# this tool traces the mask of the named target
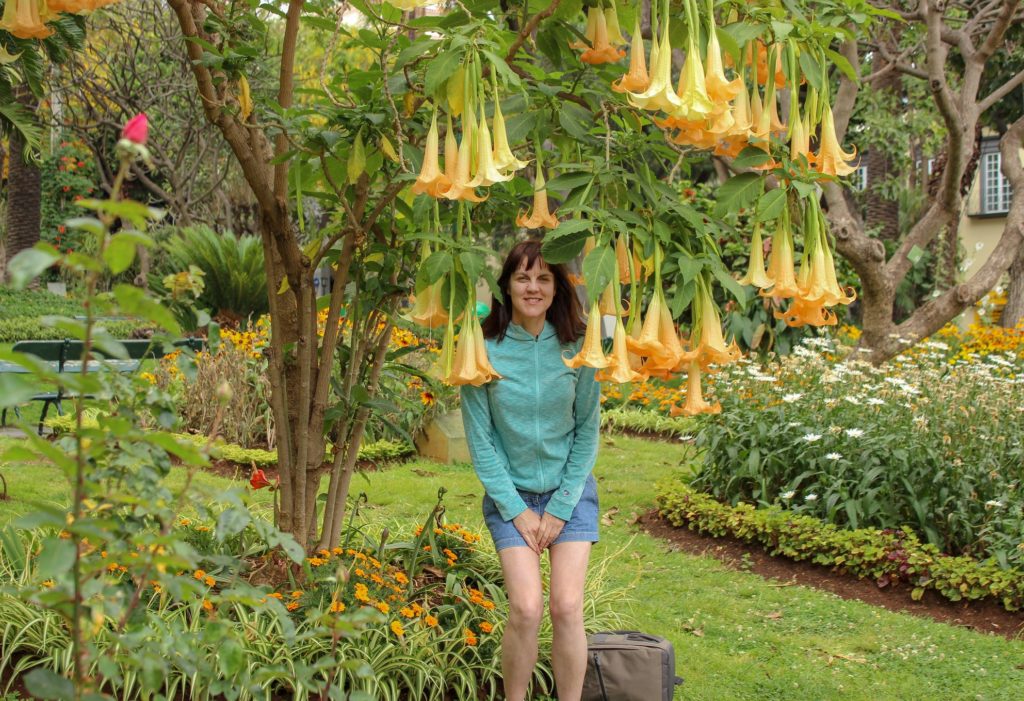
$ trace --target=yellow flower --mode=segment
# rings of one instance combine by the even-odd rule
[[[493,157],[493,149],[491,137],[486,122],[482,100],[479,109],[479,121],[477,128],[476,174],[468,184],[469,187],[489,186],[495,183],[507,181],[514,177],[514,173],[504,174],[497,169]]]
[[[468,384],[479,386],[501,377],[491,366],[487,357],[482,330],[475,314],[467,313],[462,327],[452,363],[451,371],[444,381],[452,385],[463,385]],[[472,305],[472,299],[467,303]]]
[[[538,166],[535,178],[532,214],[527,217],[525,213],[520,212],[515,222],[519,226],[529,228],[537,228],[544,227],[550,230],[557,228],[559,220],[549,209],[546,187],[546,183],[542,167]]]
[[[849,153],[843,151],[836,138],[833,114],[830,106],[826,100],[822,114],[821,133],[818,152],[815,159],[815,167],[820,173],[837,176],[844,176],[854,172],[858,169],[850,163],[856,159],[857,154],[856,147]]]
[[[442,297],[443,279],[429,286],[413,297],[413,307],[406,317],[410,321],[426,328],[437,328],[446,323],[448,319],[448,314],[444,307]]]
[[[399,621],[391,621],[390,627],[391,631],[398,637],[403,637],[405,633],[404,629]]]
[[[196,569],[193,575],[196,580],[203,580],[206,575],[205,571],[201,569]]]
[[[695,360],[689,363],[688,372],[688,381],[685,405],[681,409],[673,405],[670,410],[670,416],[677,416],[682,415],[689,416],[705,413],[716,414],[721,412],[721,407],[719,403],[711,404],[703,399],[701,389],[701,369],[699,363]]]
[[[374,605],[382,614],[388,614],[390,610],[389,604],[382,602],[378,602]]]
[[[606,15],[598,7],[590,8],[589,13],[595,14],[595,32],[590,47],[581,54],[580,61],[594,65],[618,61],[625,55],[625,51],[612,46],[610,42]]]
[[[480,629],[482,633],[488,634],[493,631],[493,625],[490,623],[485,621],[480,623]]]
[[[770,288],[762,290],[761,295],[785,298],[794,297],[800,293],[795,276],[793,242],[787,215],[785,211],[780,219],[773,237],[767,272],[767,277],[773,283]]]
[[[331,613],[340,613],[345,612],[346,608],[344,603],[333,599],[329,609]]]
[[[299,602],[295,601],[293,601],[286,604],[286,609],[289,611],[294,611],[298,609],[299,607]]]
[[[751,285],[763,289],[772,286],[773,281],[766,275],[763,256],[763,247],[760,229],[760,222],[756,222],[752,236],[749,254],[748,270],[746,274],[739,282],[744,285]]]
[[[495,89],[493,125],[494,145],[492,157],[495,168],[500,171],[513,172],[524,168],[528,162],[517,159],[509,146],[506,126],[497,92]]]
[[[478,643],[478,639],[474,632],[468,628],[464,628],[464,641],[467,646],[476,646]]]
[[[437,108],[435,107],[430,128],[428,132],[425,146],[423,163],[420,173],[412,187],[412,192],[416,194],[427,194],[432,197],[439,198],[451,186],[451,181],[440,169],[438,158],[439,142],[437,123]]]
[[[641,373],[637,372],[632,369],[628,355],[626,332],[621,317],[617,317],[613,340],[613,346],[608,366],[597,371],[595,377],[596,381],[608,381],[620,384],[641,381],[645,378]]]
[[[703,119],[713,112],[715,106],[707,92],[704,73],[704,67],[692,36],[688,40],[686,58],[684,66],[680,74],[677,92],[680,104],[678,108],[671,112],[672,116],[693,121]]]
[[[430,627],[436,627],[438,624],[438,619],[428,613],[423,619],[425,624]]]
[[[209,587],[213,587],[216,583],[214,578],[209,576],[208,576],[204,578],[204,584]]]
[[[292,599],[298,599],[302,597],[303,593],[302,591],[293,591],[290,595]]]
[[[694,349],[697,354],[696,361],[704,368],[711,364],[723,364],[731,362],[739,358],[741,353],[735,341],[728,345],[724,341],[719,313],[712,296],[709,285],[702,277],[698,277],[693,311],[695,312],[693,338],[698,339]],[[692,369],[694,361],[689,361]]]
[[[627,43],[621,32],[619,20],[617,13],[616,3],[612,0],[604,10],[608,43],[614,46],[621,46]]]
[[[649,84],[643,92],[631,91],[627,92],[628,101],[635,107],[651,111],[662,111],[670,113],[674,113],[682,104],[671,83],[672,50],[666,21],[659,41],[652,40],[651,57],[650,61],[651,71],[651,79]]]
[[[741,77],[737,77],[730,81],[725,76],[720,45],[717,36],[713,14],[709,18],[710,23],[706,56],[705,85],[708,96],[714,101],[720,104],[727,103],[739,95],[744,89],[744,83]]]
[[[577,41],[569,43],[569,47],[573,49],[587,49],[595,42],[597,27],[597,18],[600,13],[599,9],[595,7],[588,8],[587,23],[584,32],[585,41]]]
[[[608,365],[608,361],[603,352],[601,345],[601,315],[598,301],[594,301],[589,312],[586,331],[581,348],[577,355],[570,359],[563,358],[563,362],[569,367],[574,369],[583,366],[598,368],[603,368]]]
[[[204,598],[202,601],[202,608],[207,611],[212,611],[213,607],[212,602]]]
[[[460,200],[472,202],[481,202],[487,199],[486,195],[482,197],[475,194],[474,187],[471,183],[472,179],[470,174],[473,142],[476,137],[477,127],[472,110],[467,109],[463,116],[463,129],[462,138],[458,148],[454,171],[448,175],[451,182],[449,187],[442,192],[443,196],[450,200]],[[447,166],[448,150],[446,141],[446,170]]]
[[[50,19],[47,3],[40,0],[6,0],[4,11],[0,24],[0,29],[4,29],[14,36],[21,39],[43,39],[53,34],[53,30],[44,23]]]

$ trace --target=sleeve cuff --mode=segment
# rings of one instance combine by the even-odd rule
[[[567,523],[571,518],[574,510],[578,502],[578,498],[571,503],[562,499],[557,499],[553,497],[548,503],[545,509],[546,512]]]
[[[512,520],[522,513],[528,508],[526,504],[517,493],[515,500],[507,503],[501,503],[495,502],[500,515],[504,521],[508,522]]]

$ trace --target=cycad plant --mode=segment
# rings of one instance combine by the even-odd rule
[[[164,245],[167,256],[167,268],[158,277],[196,267],[203,272],[204,288],[198,299],[199,306],[207,308],[214,317],[221,321],[245,323],[250,317],[257,318],[268,311],[267,290],[263,248],[258,236],[236,236],[230,232],[218,233],[204,225],[182,228],[177,235],[171,237]]]

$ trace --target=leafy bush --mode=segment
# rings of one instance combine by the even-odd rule
[[[61,315],[73,317],[84,314],[84,309],[78,301],[70,299],[42,290],[16,290],[0,285],[0,321],[21,318],[36,318],[44,316]]]
[[[61,340],[68,336],[67,331],[46,324],[42,319],[22,317],[10,319],[0,319],[0,343],[8,343],[12,344],[24,340]],[[117,339],[124,339],[148,336],[152,329],[151,325],[143,321],[121,320],[112,320],[98,324]]]
[[[825,339],[812,339],[775,367],[763,369],[748,363],[725,370],[713,379],[716,397],[722,404],[722,415],[701,418],[698,445],[703,451],[703,463],[692,485],[730,503],[785,504],[795,512],[811,515],[844,527],[912,528],[921,538],[948,553],[994,558],[1004,567],[1024,565],[1024,518],[1020,517],[1024,471],[1024,410],[1019,399],[1023,362],[1013,355],[997,354],[972,362],[949,358],[947,345],[933,341],[883,369],[855,361],[834,363],[836,348]],[[996,538],[992,524],[998,521],[1002,537]]]
[[[846,530],[807,515],[795,514],[774,506],[760,510],[749,504],[730,506],[677,482],[660,486],[657,500],[661,515],[677,527],[682,526],[718,537],[728,535],[749,543],[760,543],[773,555],[781,555],[800,561],[805,560],[851,573],[859,577],[870,577],[882,586],[904,581],[913,587],[912,596],[919,600],[926,590],[934,590],[951,601],[997,598],[1007,610],[1017,610],[1024,606],[1024,572],[1018,569],[1004,569],[993,562],[980,562],[965,556],[955,557],[945,556],[933,544],[923,543],[911,532],[900,529],[866,529]]]
[[[601,421],[603,429],[625,431],[667,437],[685,437],[695,429],[695,424],[692,418],[669,417],[651,410],[633,409],[622,407],[613,407],[601,411]]]
[[[217,318],[223,321],[243,323],[250,318],[257,318],[268,311],[268,300],[262,241],[256,236],[236,236],[230,232],[217,233],[206,226],[182,228],[177,236],[172,236],[163,243],[167,268],[160,271],[153,282],[154,287],[161,287],[164,275],[190,269],[192,265],[203,272],[204,288],[198,299],[199,306],[206,307]]]

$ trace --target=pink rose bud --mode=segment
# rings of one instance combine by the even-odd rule
[[[146,113],[140,113],[128,121],[122,129],[121,137],[138,145],[145,145],[148,135],[148,119]]]

